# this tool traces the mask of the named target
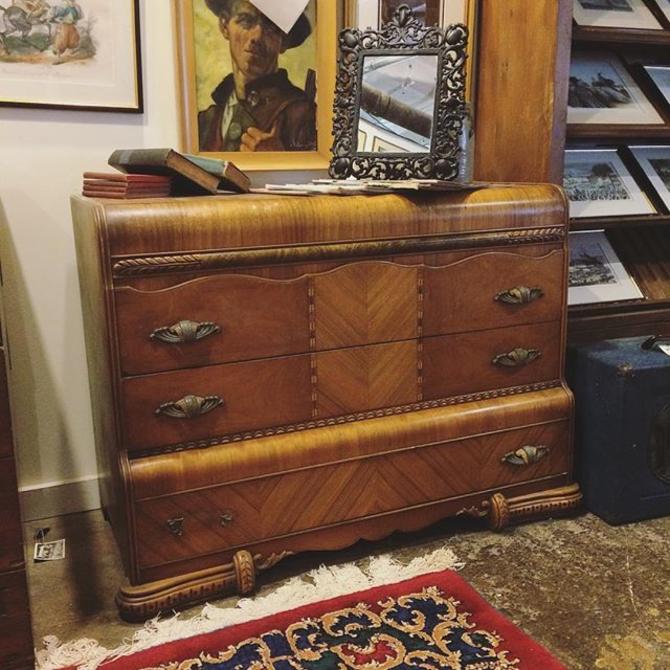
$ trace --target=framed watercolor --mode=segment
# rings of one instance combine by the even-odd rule
[[[670,67],[666,66],[661,66],[643,65],[643,70],[651,80],[660,93],[666,105],[670,107]]]
[[[248,0],[181,0],[175,4],[175,20],[178,39],[177,66],[179,73],[182,147],[187,153],[200,154],[231,160],[239,167],[246,170],[320,169],[328,166],[332,141],[332,115],[336,68],[337,4],[334,0],[309,0],[295,25],[285,34]]]
[[[633,155],[644,171],[656,192],[663,202],[666,208],[670,211],[670,145],[662,146],[654,145],[652,146],[631,146],[629,148]]]
[[[568,109],[568,123],[603,124],[637,124],[664,125],[664,120],[652,104],[645,96],[623,64],[612,52],[575,52],[571,60],[569,80]]]
[[[563,186],[569,201],[571,218],[653,214],[657,212],[640,188],[614,149],[588,149],[586,150],[566,150]]]
[[[573,305],[616,301],[638,300],[645,298],[635,282],[624,267],[603,231],[570,232],[569,239],[570,254],[568,284],[568,304]]]
[[[644,29],[663,29],[643,0],[574,0],[573,15],[574,19],[578,25],[583,26]]]
[[[15,0],[0,14],[0,106],[58,108],[74,110],[107,111],[139,113],[143,111],[139,23],[139,0]]]

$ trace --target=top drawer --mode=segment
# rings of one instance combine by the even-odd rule
[[[158,290],[143,290],[130,287],[116,287],[115,292],[122,372],[128,376],[169,370],[407,340],[424,337],[560,320],[563,297],[563,249],[540,247],[526,249],[524,253],[497,250],[486,251],[463,257],[463,253],[440,256],[440,265],[407,264],[385,261],[365,261],[350,263],[316,273],[306,273],[294,279],[271,279],[250,275],[227,274],[199,278]]]

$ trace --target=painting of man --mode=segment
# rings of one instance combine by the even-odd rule
[[[204,0],[206,7],[216,19],[216,27],[223,50],[219,46],[217,61],[213,61],[212,37],[208,40],[206,35],[196,39],[196,61],[199,111],[198,116],[199,150],[205,152],[237,152],[314,151],[316,147],[316,117],[314,69],[315,53],[313,39],[306,54],[303,47],[313,33],[315,10],[313,0],[288,33],[282,31],[248,0]],[[216,84],[204,97],[206,82],[213,80]],[[293,56],[303,48],[300,57]]]

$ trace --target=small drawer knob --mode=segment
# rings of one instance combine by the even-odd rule
[[[184,532],[183,526],[184,522],[184,517],[177,517],[166,520],[166,525],[169,531],[173,536],[178,537],[183,536]]]
[[[221,512],[219,516],[219,521],[221,526],[224,527],[229,526],[234,520],[234,513],[230,510],[226,510]]]
[[[521,305],[530,303],[544,296],[544,293],[542,289],[538,287],[517,286],[500,292],[494,297],[494,300],[500,302],[511,305]]]
[[[155,411],[156,414],[179,419],[193,419],[208,413],[224,404],[223,400],[219,396],[215,395],[203,397],[192,395],[188,395],[178,400],[162,403]]]
[[[536,349],[527,349],[519,347],[509,352],[496,355],[492,360],[492,364],[501,367],[522,367],[532,362],[541,357],[541,352]]]
[[[548,455],[550,451],[549,447],[542,445],[528,445],[507,453],[502,457],[501,462],[518,467],[532,465],[540,461]]]
[[[220,332],[221,330],[220,326],[212,322],[198,322],[190,320],[181,320],[170,326],[159,327],[150,334],[150,339],[158,341],[167,344],[184,344],[198,341]]]

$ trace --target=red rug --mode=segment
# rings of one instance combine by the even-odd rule
[[[172,642],[103,664],[100,670],[489,670],[567,670],[563,665],[494,609],[453,571],[447,570],[319,602],[217,631]]]

